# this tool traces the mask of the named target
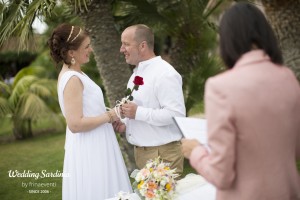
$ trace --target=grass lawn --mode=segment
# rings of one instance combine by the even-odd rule
[[[0,145],[0,156],[1,160],[0,165],[0,200],[7,200],[21,199],[32,200],[44,199],[51,200],[57,200],[61,199],[61,178],[52,177],[48,178],[40,178],[36,179],[32,177],[10,177],[8,172],[17,170],[21,173],[39,173],[42,175],[42,170],[46,170],[47,173],[51,172],[55,173],[58,169],[62,173],[64,150],[63,151],[65,134],[50,134],[48,135],[41,136],[28,140],[14,142]],[[42,183],[51,183],[50,187],[35,185]],[[39,193],[29,193],[38,191]],[[50,192],[48,193],[41,193],[42,192]],[[27,188],[24,186],[27,185]]]

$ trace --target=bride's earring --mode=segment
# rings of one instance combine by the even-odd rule
[[[71,65],[74,65],[76,62],[73,56],[71,59]]]

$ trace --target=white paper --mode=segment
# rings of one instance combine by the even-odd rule
[[[184,117],[174,117],[174,120],[180,130],[185,138],[190,139],[197,139],[200,143],[205,144],[207,144],[207,120],[205,119],[196,118]]]
[[[204,185],[189,192],[185,194],[180,195],[179,197],[174,200],[215,200],[216,198],[216,188],[212,185],[208,183]]]

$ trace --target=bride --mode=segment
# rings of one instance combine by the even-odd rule
[[[118,119],[113,110],[106,112],[102,90],[85,74],[81,70],[81,65],[89,61],[89,56],[92,51],[90,44],[90,39],[86,31],[77,26],[73,26],[66,24],[62,24],[54,30],[51,37],[48,41],[51,56],[56,64],[63,63],[58,79],[58,95],[60,108],[67,122],[65,148],[64,167],[63,172],[69,176],[63,178],[63,183],[62,200],[101,200],[113,197],[120,191],[132,192],[129,179],[122,155],[111,123]]]

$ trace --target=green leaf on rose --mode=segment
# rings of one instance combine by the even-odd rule
[[[131,94],[131,89],[129,88],[128,87],[125,93],[126,97],[127,96]]]
[[[139,87],[139,85],[134,85],[133,89],[137,91]]]

